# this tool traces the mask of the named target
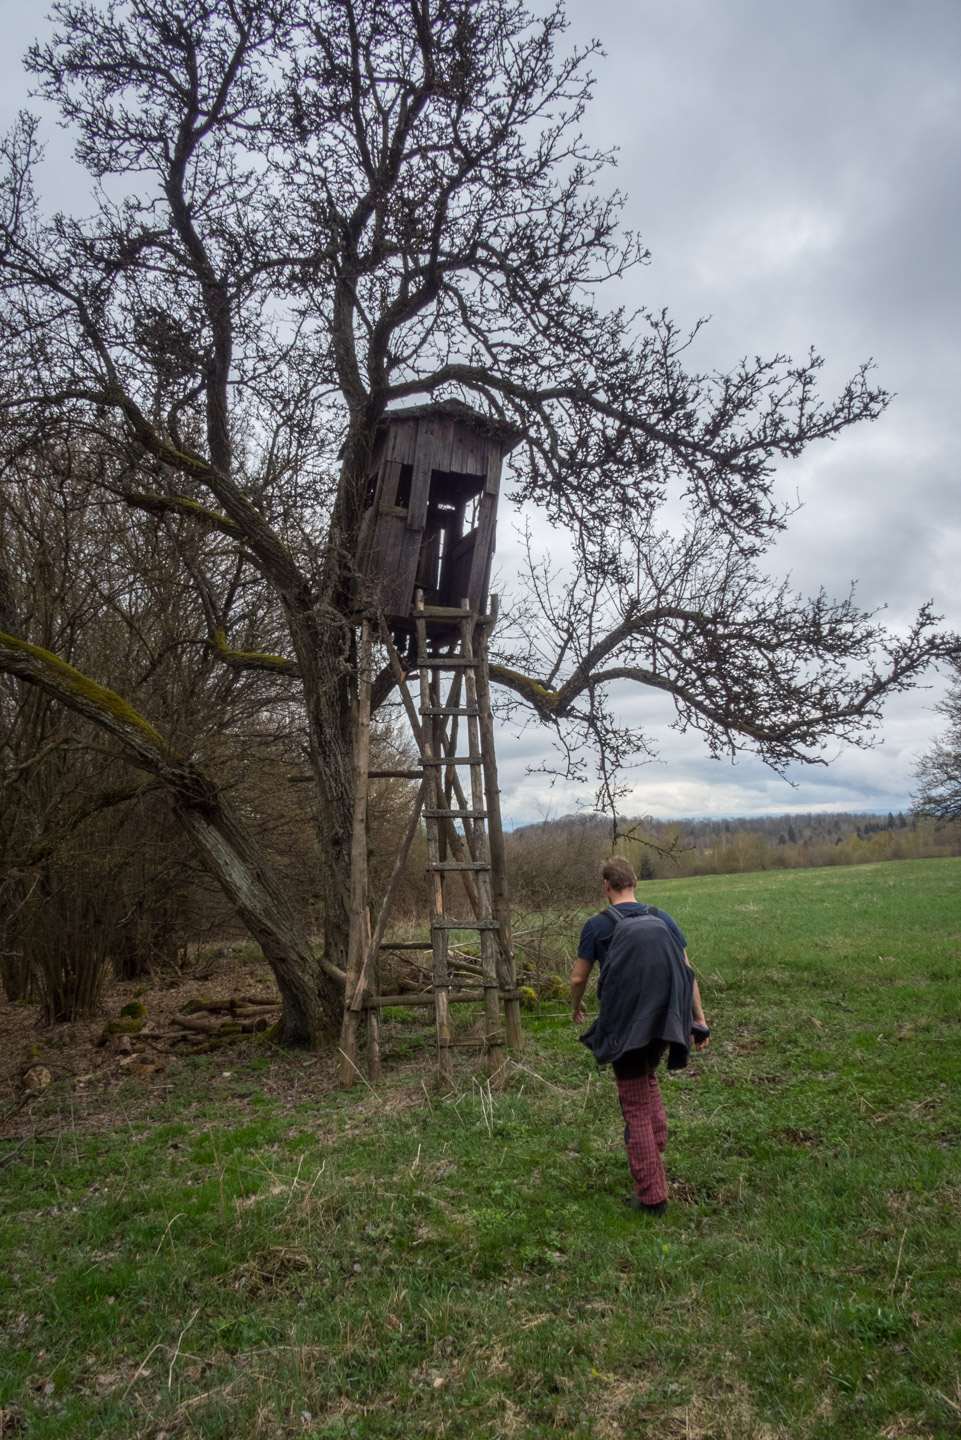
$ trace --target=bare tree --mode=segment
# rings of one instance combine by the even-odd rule
[[[461,397],[519,426],[527,439],[517,464],[515,493],[571,532],[583,573],[557,601],[561,649],[519,673],[506,664],[497,677],[542,718],[576,725],[601,745],[608,773],[637,741],[607,716],[602,692],[620,677],[663,687],[716,747],[750,744],[772,761],[811,756],[830,735],[863,740],[885,692],[908,683],[939,645],[927,613],[882,666],[874,661],[884,635],[849,602],[813,601],[800,615],[751,568],[759,550],[788,520],[772,495],[774,463],[885,408],[865,365],[833,402],[817,398],[819,358],[754,360],[723,376],[685,371],[686,336],[660,311],[629,313],[601,304],[598,291],[646,258],[641,242],[620,230],[620,198],[595,184],[610,158],[585,145],[578,125],[591,91],[588,53],[561,53],[562,10],[538,17],[509,0],[159,0],[114,0],[106,8],[67,0],[54,6],[55,39],[30,51],[29,66],[78,136],[78,155],[95,180],[93,219],[44,218],[31,192],[37,125],[26,116],[7,143],[2,235],[3,339],[24,380],[7,404],[20,425],[81,427],[105,456],[103,488],[131,506],[194,521],[199,552],[221,540],[274,591],[290,653],[252,645],[210,610],[210,642],[227,662],[297,677],[316,787],[327,966],[344,967],[350,887],[344,864],[353,806],[352,722],[359,592],[354,560],[377,424],[389,407],[413,396]],[[134,726],[125,741],[176,785],[191,825],[214,799],[187,767]],[[686,497],[692,535],[665,578],[651,517],[670,492]],[[57,661],[12,634],[4,640],[3,663],[30,682],[50,685]],[[116,705],[86,689],[84,714],[116,725]],[[305,1013],[299,1031],[323,1039],[320,1012]]]
[[[102,503],[98,455],[79,445],[27,444],[11,436],[2,456],[0,601],[1,667],[14,677],[0,688],[0,923],[10,932],[37,928],[33,918],[49,896],[83,880],[87,916],[98,888],[110,901],[113,922],[109,956],[123,966],[132,943],[145,939],[144,886],[121,905],[123,875],[143,856],[143,842],[131,853],[132,829],[152,804],[154,839],[164,824],[168,797],[208,868],[272,961],[284,1002],[285,1029],[291,1039],[308,1040],[304,1011],[331,1025],[316,978],[323,974],[262,837],[255,839],[239,810],[255,812],[260,823],[277,800],[257,795],[264,770],[287,796],[284,828],[289,838],[293,792],[285,779],[302,748],[299,710],[286,702],[287,677],[223,664],[208,638],[209,613],[264,632],[271,622],[261,606],[270,593],[228,555],[207,547],[201,570],[192,525],[175,517],[132,517]],[[150,839],[158,924],[170,920],[169,902],[178,889],[197,888],[188,858],[160,860]],[[23,966],[13,950],[5,956],[4,974],[13,989],[23,984]],[[55,937],[47,923],[40,928],[48,950]]]
[[[673,698],[677,728],[700,730],[714,757],[750,750],[779,772],[792,762],[821,763],[829,741],[865,744],[881,718],[884,697],[910,687],[950,642],[938,633],[929,607],[923,606],[907,636],[888,635],[876,614],[860,610],[852,593],[833,600],[822,591],[809,599],[767,576],[757,561],[765,542],[758,532],[750,549],[710,516],[694,516],[679,536],[616,510],[607,514],[608,544],[599,552],[578,537],[576,564],[536,559],[530,544],[511,629],[502,632],[502,663],[492,664],[491,677],[523,712],[532,712],[555,733],[557,758],[543,762],[543,771],[584,780],[596,761],[598,780],[595,808],[616,816],[622,796],[632,788],[627,772],[630,763],[651,753],[644,731],[620,721],[608,691],[619,681],[659,689]]]
[[[920,759],[914,776],[919,783],[918,792],[912,797],[915,810],[942,820],[961,820],[961,659],[954,660],[955,676],[946,699],[937,707],[948,723],[942,735]]]

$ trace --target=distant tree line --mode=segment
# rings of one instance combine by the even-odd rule
[[[961,823],[913,813],[874,814],[841,812],[724,819],[656,820],[648,816],[620,822],[615,849],[629,858],[642,881],[703,875],[856,864],[961,854]],[[521,909],[589,904],[596,888],[595,874],[612,847],[611,823],[607,818],[595,814],[564,817],[516,829],[507,837],[514,905]]]

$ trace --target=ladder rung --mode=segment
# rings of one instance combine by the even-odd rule
[[[426,766],[472,765],[483,765],[483,758],[479,756],[462,756],[458,757],[429,758],[425,757],[422,762]]]
[[[471,921],[431,918],[431,930],[476,930],[480,931],[489,930],[493,931],[499,929],[499,924],[496,920],[485,921],[475,920]]]
[[[425,819],[488,819],[488,812],[484,810],[449,810],[425,809],[422,813]]]
[[[449,716],[479,717],[481,712],[478,708],[458,707],[427,707],[420,710],[421,715],[434,717]]]
[[[460,606],[454,607],[424,604],[421,608],[413,607],[410,612],[410,617],[415,619],[419,617],[427,619],[461,620],[472,619],[479,624],[486,624],[490,619],[490,615],[462,609]]]
[[[385,940],[381,942],[381,950],[399,951],[401,950],[422,951],[429,951],[433,948],[431,942],[413,941],[391,941]]]
[[[429,864],[426,868],[428,872],[442,872],[489,871],[491,867],[488,862],[478,861],[465,862],[451,861],[440,861]]]
[[[368,771],[368,779],[390,778],[423,779],[422,770],[418,769],[399,769],[397,770],[372,770]]]
[[[425,669],[477,668],[479,664],[478,658],[464,657],[435,657],[429,656],[418,660],[418,669]]]
[[[431,990],[426,992],[406,992],[401,994],[369,996],[362,1001],[363,1009],[408,1006],[435,1006],[435,992]],[[456,992],[448,994],[448,1004],[478,1004],[483,1002],[484,990],[476,990]],[[524,998],[519,990],[499,990],[499,999],[504,1000],[515,1000]]]

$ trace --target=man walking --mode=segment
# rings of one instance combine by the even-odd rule
[[[698,1051],[708,1044],[709,1036],[696,980],[688,961],[684,935],[669,914],[635,900],[636,875],[628,861],[616,856],[605,863],[601,872],[609,906],[583,926],[571,982],[572,1017],[577,1025],[585,1021],[583,997],[593,964],[600,962],[598,986],[600,1013],[595,1023],[579,1038],[590,1048],[598,1064],[612,1063],[625,1125],[625,1145],[636,1192],[627,1202],[639,1212],[661,1215],[667,1212],[667,1184],[661,1157],[667,1141],[667,1122],[656,1070],[666,1049],[670,1070],[686,1066],[692,1038]]]

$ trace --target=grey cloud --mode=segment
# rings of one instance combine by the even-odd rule
[[[961,504],[957,241],[961,147],[961,11],[956,0],[810,0],[804,5],[771,4],[769,0],[568,0],[573,41],[599,35],[609,54],[596,62],[597,98],[585,121],[591,140],[621,149],[616,181],[630,196],[626,215],[653,250],[653,262],[620,288],[618,301],[669,308],[680,322],[713,315],[690,358],[695,366],[728,368],[743,354],[804,351],[812,342],[827,355],[826,389],[840,385],[862,359],[876,356],[879,380],[898,396],[877,425],[815,450],[781,473],[782,492],[807,502],[772,558],[808,594],[822,583],[841,594],[855,576],[866,609],[888,600],[892,622],[904,626],[918,603],[930,596],[960,629]],[[829,767],[798,771],[795,791],[750,759],[733,768],[708,760],[696,736],[679,737],[670,729],[671,705],[633,695],[622,702],[661,738],[666,763],[639,771],[636,809],[672,813],[743,813],[820,808],[897,808],[908,801],[912,759],[938,729],[930,708],[942,682],[935,677],[935,690],[898,698],[888,706],[884,748],[873,752],[843,751]],[[518,819],[537,818],[537,805],[570,809],[575,797],[522,774],[546,750],[547,736],[502,731],[499,756],[507,810]],[[8,4],[1,69],[4,127],[26,100],[28,86],[16,58],[46,22]],[[46,182],[62,205],[83,205],[68,139],[48,124]],[[499,564],[507,581],[517,556],[508,512],[501,517]]]

